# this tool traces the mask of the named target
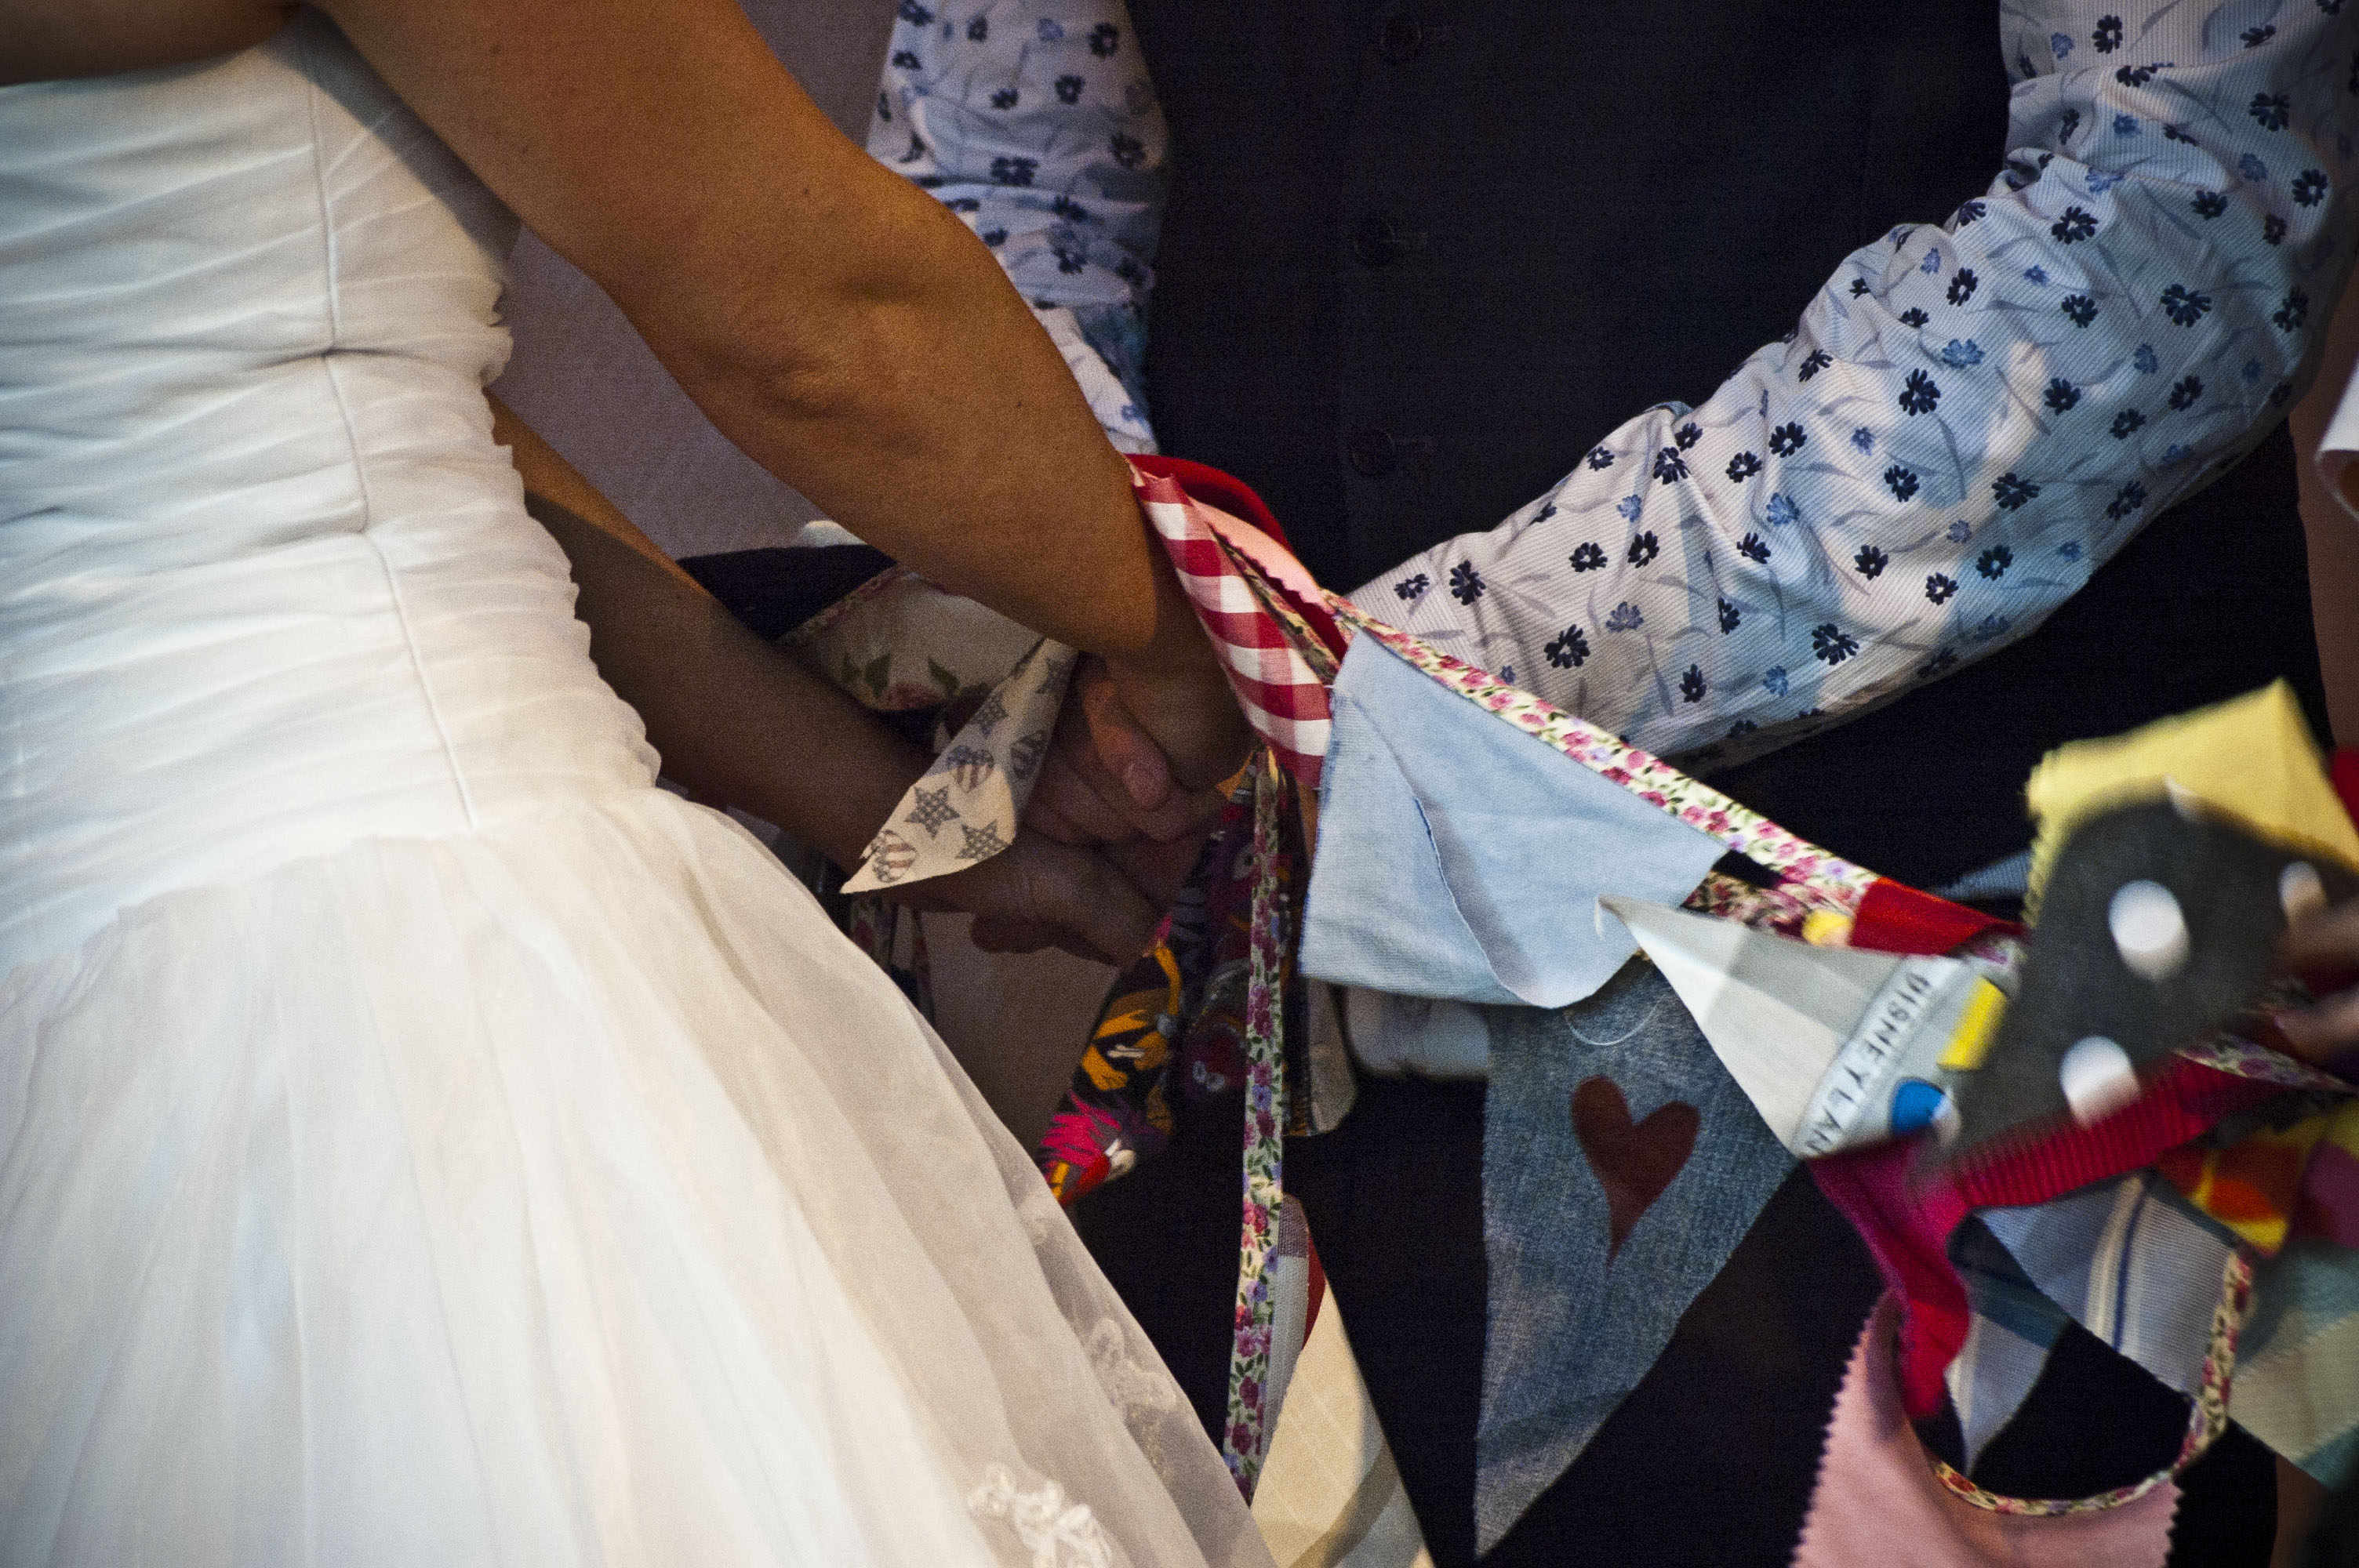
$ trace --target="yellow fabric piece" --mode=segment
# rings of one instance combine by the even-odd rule
[[[2325,1113],[2304,1119],[2283,1130],[2264,1129],[2225,1149],[2171,1151],[2157,1166],[2194,1206],[2216,1220],[2265,1257],[2275,1256],[2287,1240],[2304,1173],[2319,1142],[2328,1134],[2331,1118]]]
[[[1986,1058],[2007,998],[1987,979],[1980,980],[1962,1011],[1954,1033],[1937,1065],[1949,1071],[1972,1071],[1981,1068]]]
[[[2354,1156],[2359,1156],[2359,1098],[2347,1102],[2328,1118],[2323,1141],[2336,1146]]]
[[[1805,918],[1801,933],[1804,941],[1813,946],[1847,946],[1854,924],[1851,916],[1828,909],[1813,909]]]
[[[2116,738],[2072,742],[2048,754],[2026,784],[2029,809],[2038,824],[2028,885],[2033,910],[2057,850],[2082,822],[2102,813],[2174,792],[2275,843],[2359,870],[2359,831],[2340,802],[2290,686],[2282,680],[2246,696],[2155,722]]]

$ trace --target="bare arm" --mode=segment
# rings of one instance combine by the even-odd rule
[[[669,775],[701,796],[775,822],[846,867],[857,864],[864,846],[931,759],[888,730],[854,701],[741,625],[541,438],[495,397],[495,438],[510,449],[526,488],[527,506],[567,553],[579,592],[577,612],[592,630],[592,655],[604,679],[640,713]],[[1026,833],[1011,849],[960,874],[922,884],[923,905],[973,912],[979,946],[1021,949],[1054,945],[1086,957],[1121,963],[1143,947],[1157,912],[1115,870],[1088,852]]]
[[[1059,353],[965,227],[838,134],[777,64],[732,0],[330,0],[325,7],[391,84],[528,223],[614,297],[670,372],[726,435],[858,534],[930,577],[1063,641],[1106,656],[1184,706],[1210,715],[1218,671],[1132,500],[1126,467],[1101,434]]]
[[[846,867],[858,864],[863,847],[930,759],[884,728],[849,697],[744,627],[521,420],[494,398],[495,438],[511,449],[532,512],[566,550],[579,590],[576,613],[592,628],[593,659],[608,683],[640,713],[669,775],[703,798],[731,805],[781,826]]]
[[[285,0],[0,0],[0,85],[119,72],[188,62],[234,51],[265,40],[277,31],[297,7]]]

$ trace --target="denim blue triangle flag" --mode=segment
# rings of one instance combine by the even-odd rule
[[[1489,1292],[1475,1503],[1479,1549],[1488,1551],[1570,1465],[1659,1356],[1690,1302],[1719,1271],[1794,1163],[1658,971],[1642,960],[1628,964],[1590,999],[1566,1009],[1485,1008],[1493,1051],[1485,1114],[1484,1185]]]

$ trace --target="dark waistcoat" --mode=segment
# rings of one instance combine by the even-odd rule
[[[1938,221],[1986,187],[2005,158],[2007,98],[1995,0],[1683,0],[1683,4],[1481,0],[1405,8],[1397,0],[1133,0],[1134,21],[1171,126],[1174,172],[1151,318],[1147,391],[1164,450],[1225,468],[1261,492],[1321,580],[1346,589],[1451,535],[1489,527],[1555,482],[1591,445],[1652,403],[1701,401],[1758,346],[1783,334],[1848,253],[1901,222]],[[2279,434],[2203,495],[2163,516],[2043,629],[2012,649],[1866,718],[1714,776],[1722,787],[1803,834],[1896,877],[1934,883],[2024,842],[2019,784],[2041,752],[2067,738],[2107,732],[2288,675],[2322,714],[2289,448]]]

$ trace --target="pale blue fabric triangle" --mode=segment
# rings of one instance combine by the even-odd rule
[[[1305,916],[1302,967],[1312,978],[1407,995],[1558,1008],[1594,993],[1636,950],[1621,923],[1595,919],[1595,899],[1608,893],[1677,905],[1724,852],[1720,843],[1435,682],[1370,636],[1354,639],[1332,693],[1333,725],[1323,780],[1318,845]]]
[[[1970,1217],[1951,1238],[1951,1259],[1966,1290],[1973,1314],[1966,1340],[1946,1371],[1945,1379],[1961,1429],[1965,1470],[1971,1475],[1985,1448],[2007,1427],[2037,1383],[2068,1320],[2065,1314],[2044,1295],[2014,1258],[1976,1217]]]

